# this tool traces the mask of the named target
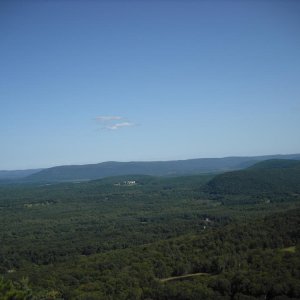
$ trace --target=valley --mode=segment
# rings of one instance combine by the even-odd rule
[[[295,299],[300,297],[298,288],[300,275],[299,238],[300,206],[300,166],[297,160],[268,160],[243,170],[219,174],[194,175],[177,177],[155,177],[147,175],[128,175],[78,183],[38,184],[9,184],[0,186],[1,231],[0,270],[2,275],[0,293],[3,299],[215,299],[277,299]],[[16,298],[3,298],[10,293]]]

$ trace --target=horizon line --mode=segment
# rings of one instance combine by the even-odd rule
[[[106,163],[129,163],[150,162],[148,163],[155,162],[161,162],[182,161],[192,160],[205,159],[218,159],[233,158],[262,157],[267,156],[265,157],[272,156],[281,156],[296,155],[300,155],[300,152],[296,153],[288,153],[282,154],[278,153],[274,154],[249,155],[230,155],[226,156],[206,157],[189,158],[179,159],[175,159],[147,160],[128,160],[124,161],[120,160],[110,160],[98,162],[90,163],[81,163],[63,164],[59,164],[51,166],[45,167],[33,167],[18,169],[0,169],[0,172],[24,171],[35,170],[43,170],[57,167],[74,166],[94,165]]]

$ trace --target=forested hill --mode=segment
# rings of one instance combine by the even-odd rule
[[[213,194],[226,195],[253,195],[251,196],[266,195],[295,195],[300,194],[300,161],[294,160],[288,160],[272,159],[274,160],[269,160],[258,163],[244,170],[229,172],[216,176],[206,185],[205,190]]]
[[[300,159],[300,154],[296,154],[294,155],[279,155],[267,156],[245,157],[206,158],[171,161],[135,162],[107,162],[96,164],[82,165],[60,166],[46,169],[26,177],[26,181],[38,181],[55,182],[64,181],[87,180],[97,179],[106,177],[123,175],[138,174],[157,176],[174,176],[187,175],[216,172],[222,172],[242,169],[250,166],[256,163],[256,162],[274,158],[293,159]]]

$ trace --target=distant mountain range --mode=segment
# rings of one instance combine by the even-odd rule
[[[289,155],[270,155],[264,156],[242,157],[209,158],[191,159],[186,160],[166,161],[136,162],[105,162],[97,164],[57,166],[45,169],[14,171],[0,171],[0,180],[16,180],[24,182],[51,182],[76,181],[93,180],[111,176],[132,175],[173,176],[190,175],[208,173],[214,173],[245,169],[253,165],[258,162],[271,159],[291,159],[300,160],[300,154],[293,154]]]
[[[5,170],[1,171],[0,169],[0,180],[5,179],[9,180],[14,179],[18,179],[23,178],[32,174],[39,172],[44,169],[29,169],[27,170],[17,170],[7,171]]]

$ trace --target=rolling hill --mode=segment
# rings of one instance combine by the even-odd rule
[[[157,176],[175,176],[188,175],[218,172],[223,172],[243,169],[263,160],[278,158],[287,159],[300,159],[300,154],[295,154],[293,155],[275,155],[267,156],[245,157],[206,158],[185,160],[169,161],[134,162],[105,162],[97,164],[61,166],[52,167],[30,175],[24,178],[27,181],[58,182],[63,181],[90,180],[113,176],[137,174]]]
[[[29,169],[25,170],[1,170],[0,173],[0,180],[11,180],[16,179],[23,178],[30,175],[41,171],[43,169]]]
[[[205,189],[212,194],[225,195],[246,195],[250,196],[281,195],[300,195],[300,161],[296,160],[291,160],[273,159],[258,163],[246,169],[237,171],[229,172],[215,176],[206,186]]]

